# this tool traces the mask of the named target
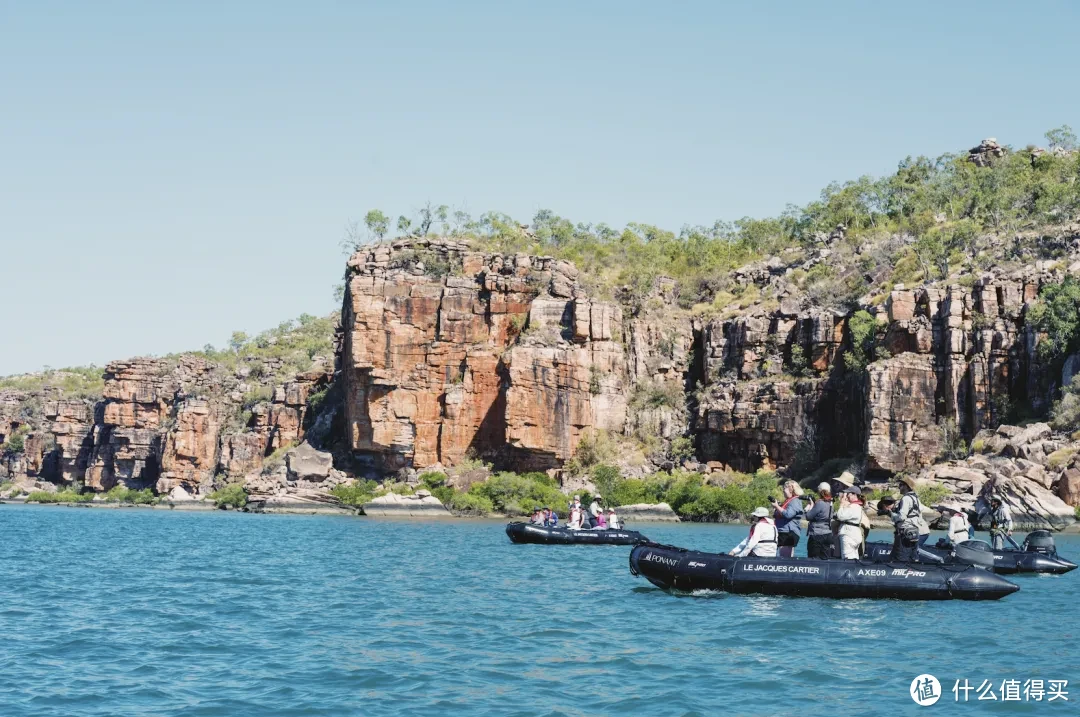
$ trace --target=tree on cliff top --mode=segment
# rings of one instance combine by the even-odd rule
[[[576,263],[586,288],[601,296],[627,295],[632,301],[651,292],[657,275],[669,276],[679,282],[678,300],[682,306],[704,313],[725,310],[715,300],[734,291],[730,270],[768,256],[790,256],[795,261],[824,242],[831,247],[831,272],[820,272],[799,288],[806,290],[822,284],[814,294],[825,303],[849,307],[863,295],[887,292],[893,284],[935,279],[955,271],[1000,265],[1004,252],[995,242],[980,242],[987,233],[1014,234],[1060,223],[1080,212],[1080,152],[1070,152],[1077,144],[1076,135],[1066,126],[1046,133],[1052,152],[1038,152],[1033,148],[1009,151],[976,164],[967,151],[901,160],[895,172],[877,179],[865,175],[853,181],[829,183],[818,199],[801,207],[789,206],[777,217],[718,221],[709,226],[686,226],[676,233],[652,225],[631,223],[620,231],[603,224],[576,223],[543,208],[528,225],[499,212],[489,212],[474,220],[466,213],[427,203],[420,211],[398,218],[397,232],[422,236],[434,231],[471,240],[481,251],[549,255]],[[1029,248],[1036,259],[1051,249],[1035,246]],[[1017,254],[1018,262],[1031,259]]]

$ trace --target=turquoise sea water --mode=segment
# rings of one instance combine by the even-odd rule
[[[927,710],[1076,715],[1080,697],[1080,570],[1061,577],[1017,577],[1022,591],[998,603],[859,601],[741,596],[674,597],[629,574],[628,548],[511,545],[497,521],[412,523],[354,518],[89,509],[1,505],[0,515],[0,715],[518,715],[909,714]],[[1068,679],[1070,702],[1032,703],[955,702],[951,687],[959,677],[977,686],[984,680]],[[655,540],[708,550],[728,549],[743,535],[741,526],[638,525]],[[946,692],[937,706],[919,708],[908,695],[909,682],[920,673],[936,674]],[[1061,554],[1080,558],[1080,536],[1058,537]]]

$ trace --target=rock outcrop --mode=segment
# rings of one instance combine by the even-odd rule
[[[402,495],[391,493],[378,497],[363,505],[363,510],[365,515],[376,517],[408,517],[439,518],[452,517],[439,500],[426,491],[419,491],[414,495]]]
[[[618,507],[617,512],[624,522],[679,522],[679,517],[667,502],[657,504],[635,504]]]
[[[1024,427],[1005,425],[980,432],[977,439],[981,451],[961,460],[933,466],[923,471],[920,477],[925,481],[942,485],[950,489],[956,502],[963,507],[978,512],[987,512],[991,495],[998,495],[1009,508],[1018,530],[1059,529],[1076,522],[1075,508],[1062,499],[1054,489],[1064,478],[1061,467],[1048,458],[1062,446],[1062,441],[1053,437],[1050,427],[1043,422]]]
[[[577,270],[570,264],[544,257],[488,255],[472,252],[462,243],[417,239],[361,250],[350,259],[343,322],[342,368],[348,443],[357,459],[383,471],[440,464],[452,467],[469,455],[506,455],[518,465],[539,468],[555,467],[571,457],[584,430],[597,427],[622,431],[626,409],[620,312],[617,306],[590,301],[577,284]]]

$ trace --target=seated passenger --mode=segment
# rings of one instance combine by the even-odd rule
[[[616,513],[615,508],[608,508],[607,523],[609,529],[618,530],[622,528],[621,522]]]
[[[541,511],[538,509],[533,512],[530,522],[531,524],[536,525],[542,526],[545,524],[545,520]]]
[[[556,512],[548,507],[545,507],[544,511],[545,519],[545,526],[554,528],[558,526],[558,516]]]
[[[608,525],[607,524],[602,509],[595,514],[595,529],[607,529]]]
[[[728,554],[735,556],[776,557],[778,532],[775,525],[769,517],[769,511],[763,507],[758,507],[752,512],[750,517],[751,527],[749,535]]]

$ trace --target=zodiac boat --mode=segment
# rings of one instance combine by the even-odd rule
[[[945,562],[965,564],[987,565],[993,572],[1001,574],[1034,573],[1064,574],[1077,568],[1076,564],[1057,555],[1056,547],[1051,532],[1037,529],[1028,535],[1020,549],[994,550],[984,541],[966,541],[956,546],[951,546],[941,539],[935,546],[925,545],[921,550]],[[888,562],[891,555],[892,544],[882,542],[873,542],[866,545],[866,558],[878,562]],[[986,562],[982,555],[992,555],[992,562]]]
[[[997,600],[1019,590],[1018,586],[988,570],[971,565],[937,565],[917,563],[876,563],[866,560],[736,557],[728,555],[695,551],[648,542],[634,546],[629,559],[631,574],[643,576],[656,586],[668,591],[689,592],[700,590],[713,590],[741,594],[757,594],[841,598],[888,598],[910,600]]]
[[[522,522],[511,522],[506,527],[506,533],[513,543],[525,543],[571,545],[634,545],[649,540],[639,532],[620,529],[593,529],[571,530],[567,528],[550,528]]]

